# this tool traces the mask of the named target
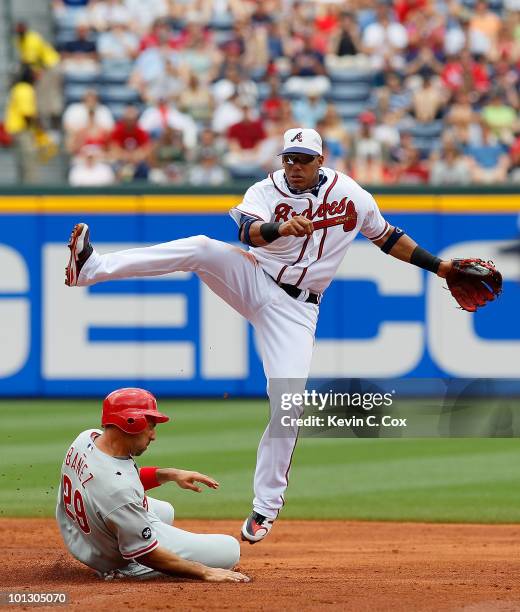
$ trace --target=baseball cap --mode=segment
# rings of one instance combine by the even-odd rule
[[[310,155],[322,155],[322,141],[321,137],[316,130],[305,128],[293,128],[286,131],[284,135],[284,148],[280,155],[290,153],[302,153]]]

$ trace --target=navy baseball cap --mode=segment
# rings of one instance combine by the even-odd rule
[[[305,128],[293,128],[286,131],[284,135],[284,148],[280,155],[291,153],[302,153],[314,156],[322,155],[322,141],[321,137],[316,130]]]

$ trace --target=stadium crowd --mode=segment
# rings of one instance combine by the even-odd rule
[[[325,165],[342,170],[364,184],[415,184],[520,183],[520,0],[395,0],[389,3],[372,0],[319,1],[253,0],[53,0],[57,35],[51,45],[24,24],[17,24],[16,32],[23,73],[11,92],[4,126],[21,148],[28,149],[27,132],[37,124],[50,129],[62,116],[63,144],[71,158],[70,184],[97,185],[136,180],[173,184],[218,185],[234,179],[260,178],[279,166],[278,152],[283,131],[296,125],[317,128],[325,142]]]

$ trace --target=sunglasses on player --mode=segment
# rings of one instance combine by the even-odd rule
[[[286,164],[292,165],[297,164],[306,165],[310,163],[315,160],[317,156],[301,153],[291,153],[289,154],[283,154],[282,159],[283,163],[288,163]]]

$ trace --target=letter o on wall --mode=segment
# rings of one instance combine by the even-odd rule
[[[30,345],[30,303],[28,297],[23,297],[18,294],[26,294],[29,289],[29,274],[24,258],[14,249],[8,246],[0,244],[0,378],[6,378],[15,374],[23,367],[28,357]]]

